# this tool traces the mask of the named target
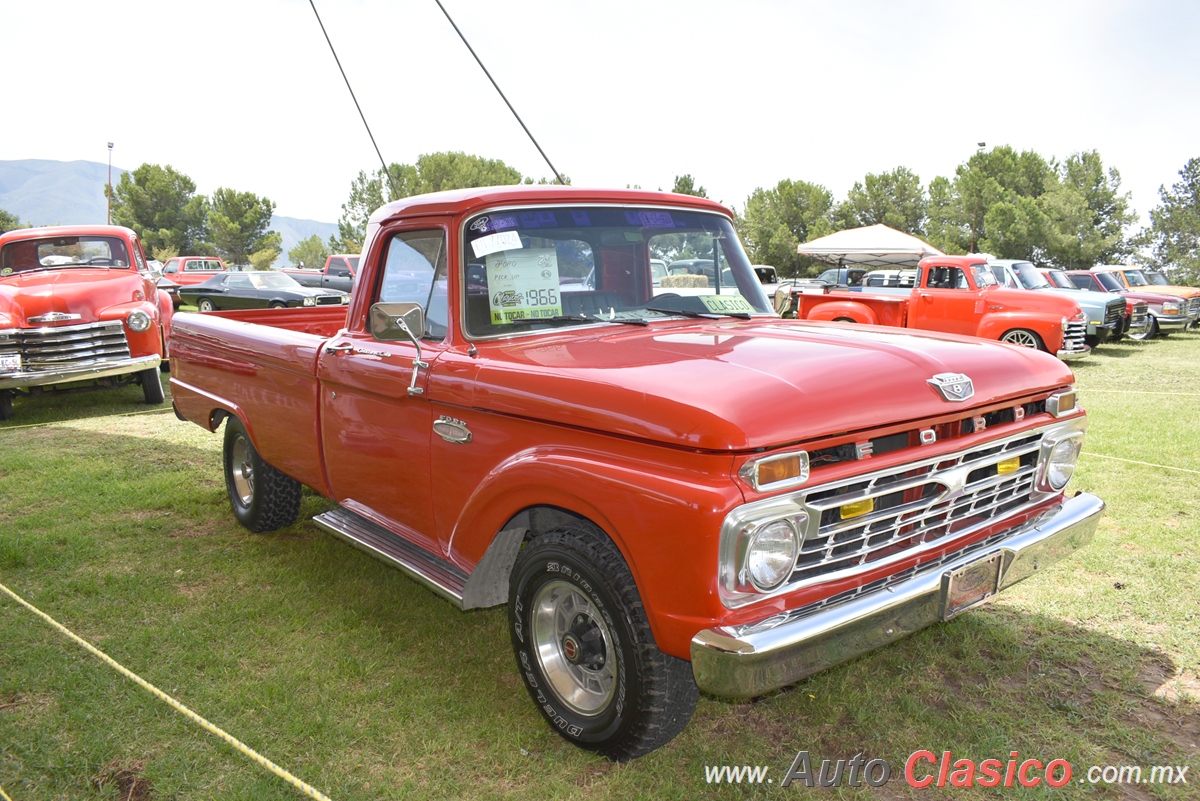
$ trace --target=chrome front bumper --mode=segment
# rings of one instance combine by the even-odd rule
[[[790,684],[866,652],[888,644],[945,618],[943,580],[960,568],[997,555],[1001,557],[997,590],[1002,590],[1061,560],[1090,541],[1105,505],[1097,496],[1082,492],[1053,511],[1018,529],[1011,537],[990,548],[975,551],[943,566],[879,591],[764,629],[761,624],[729,628],[719,627],[700,631],[691,642],[691,658],[694,677],[701,690],[722,697],[751,698]]]
[[[1055,353],[1057,358],[1064,361],[1068,361],[1082,358],[1088,356],[1091,352],[1091,348],[1089,347],[1082,350],[1061,350]]]
[[[78,381],[112,377],[158,367],[162,358],[156,354],[147,356],[104,361],[86,365],[76,365],[54,370],[46,370],[0,373],[0,390],[6,389],[53,385]]]
[[[1191,321],[1191,317],[1171,317],[1159,316],[1154,318],[1158,325],[1160,331],[1170,333],[1185,330],[1189,325]]]

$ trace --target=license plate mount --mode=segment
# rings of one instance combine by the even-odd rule
[[[961,613],[983,603],[996,594],[1003,557],[1000,551],[967,564],[955,570],[944,573],[942,579],[942,592],[941,617],[943,621],[949,620]]]

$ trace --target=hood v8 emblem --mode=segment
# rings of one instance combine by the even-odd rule
[[[959,402],[964,401],[972,397],[974,393],[972,381],[967,375],[959,373],[940,373],[927,380],[928,384],[932,386],[944,400],[951,402]]]

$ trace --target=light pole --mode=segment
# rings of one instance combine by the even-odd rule
[[[107,224],[111,225],[111,196],[112,192],[111,179],[111,167],[112,153],[114,142],[107,142],[108,156],[108,172],[107,195]]]

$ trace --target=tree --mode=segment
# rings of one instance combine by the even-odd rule
[[[329,252],[319,236],[315,234],[299,242],[288,251],[288,259],[295,265],[313,268],[323,266]]]
[[[747,199],[745,210],[738,220],[739,231],[748,248],[752,263],[773,264],[784,276],[797,276],[802,269],[812,268],[813,262],[809,258],[801,259],[796,249],[799,244],[832,232],[836,229],[829,216],[833,206],[833,196],[824,186],[807,182],[784,179],[771,189],[756,188]]]
[[[1151,225],[1139,234],[1136,243],[1150,249],[1141,255],[1140,260],[1155,268],[1167,270],[1177,284],[1200,284],[1200,158],[1191,158],[1179,172],[1180,180],[1169,189],[1159,187],[1160,204],[1150,212]]]
[[[18,216],[3,209],[0,209],[0,233],[2,233],[23,227],[21,224]]]
[[[191,179],[170,166],[145,163],[130,173],[124,173],[112,193],[112,218],[114,223],[132,228],[139,236],[153,257],[162,260],[173,255],[195,253],[197,245],[205,238],[207,209],[204,197],[195,195],[196,186]]]
[[[267,269],[279,254],[282,237],[279,233],[268,230],[275,205],[272,201],[265,197],[259,197],[249,192],[240,192],[226,188],[218,188],[213,194],[209,204],[208,223],[213,244],[219,255],[233,264],[251,264],[257,269]]]
[[[675,177],[674,185],[671,191],[678,194],[684,194],[704,198],[708,197],[705,188],[701,186],[697,187],[691,174],[684,175]]]
[[[458,152],[440,152],[419,156],[415,165],[392,163],[388,169],[391,181],[385,181],[382,168],[369,174],[362,170],[352,182],[349,197],[342,206],[343,214],[338,222],[339,232],[327,243],[332,252],[361,252],[367,220],[373,211],[388,202],[413,195],[452,189],[523,183],[523,177],[520,172],[501,161]],[[531,179],[524,179],[525,183],[534,183]]]
[[[1129,207],[1130,194],[1120,192],[1120,175],[1116,169],[1105,170],[1100,155],[1095,150],[1071,155],[1057,170],[1058,179],[1038,200],[1048,224],[1044,244],[1045,255],[1048,262],[1063,269],[1088,269],[1096,264],[1120,261],[1131,252],[1131,244],[1125,233],[1137,216]]]
[[[885,172],[877,175],[868,173],[862,183],[856,182],[849,192],[847,198],[836,207],[833,215],[839,228],[849,228],[880,224],[917,236],[923,236],[928,203],[918,175],[902,166],[890,172]]]

